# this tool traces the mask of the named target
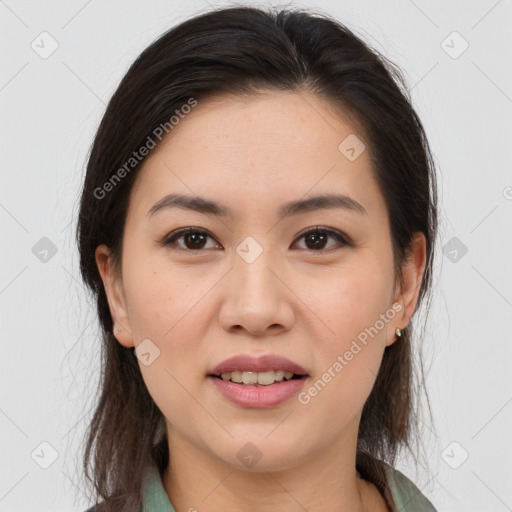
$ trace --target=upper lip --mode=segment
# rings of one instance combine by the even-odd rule
[[[223,373],[235,371],[246,371],[261,372],[275,370],[284,370],[299,375],[307,375],[306,370],[298,364],[282,356],[275,354],[263,355],[258,357],[242,354],[227,359],[216,366],[210,371],[209,375],[214,375],[219,376]]]

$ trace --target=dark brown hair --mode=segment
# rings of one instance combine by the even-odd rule
[[[301,92],[309,91],[325,99],[336,109],[353,117],[371,150],[374,175],[388,208],[396,277],[400,278],[401,266],[410,251],[413,234],[419,231],[425,235],[427,243],[427,262],[420,291],[418,306],[432,290],[432,267],[437,229],[437,200],[435,168],[423,127],[414,109],[404,80],[399,69],[342,24],[326,15],[300,10],[264,10],[248,7],[216,9],[196,16],[167,31],[142,52],[129,69],[109,102],[92,145],[81,197],[77,232],[81,276],[94,295],[102,333],[102,363],[98,402],[86,435],[84,454],[84,473],[94,489],[96,498],[104,501],[101,510],[137,510],[141,502],[141,486],[148,466],[155,463],[161,471],[168,465],[169,456],[163,416],[147,391],[133,349],[123,347],[112,334],[113,323],[102,281],[95,262],[95,250],[100,243],[109,246],[119,265],[129,195],[141,163],[135,165],[110,187],[108,193],[98,192],[144,143],[151,134],[192,98],[199,102],[213,95],[225,94],[244,95],[260,90]],[[413,326],[412,319],[400,339],[386,348],[375,384],[362,412],[357,449],[357,467],[364,478],[373,482],[390,501],[383,466],[395,463],[399,449],[410,444],[417,426],[418,410],[415,406],[415,387],[412,342]],[[423,389],[424,378],[418,384]]]

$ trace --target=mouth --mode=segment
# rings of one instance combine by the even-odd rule
[[[214,389],[225,399],[239,407],[247,409],[269,409],[283,405],[299,393],[307,384],[309,376],[301,367],[288,361],[285,370],[281,365],[277,366],[269,365],[262,367],[262,360],[254,360],[247,370],[247,358],[244,358],[245,363],[240,364],[240,357],[233,370],[233,360],[224,363],[206,376],[208,381],[212,384]]]
[[[256,387],[263,386],[269,386],[278,383],[293,380],[305,379],[309,375],[295,373],[283,370],[269,370],[260,372],[252,371],[237,371],[223,372],[219,374],[209,374],[208,376],[213,378],[231,382],[239,385]]]
[[[257,387],[262,386],[270,386],[285,383],[292,380],[306,379],[309,376],[304,368],[298,364],[283,356],[276,354],[270,354],[255,356],[248,354],[242,354],[228,358],[213,368],[207,375],[209,377],[226,381],[243,386]]]

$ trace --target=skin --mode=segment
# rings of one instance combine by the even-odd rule
[[[384,199],[373,177],[369,147],[354,161],[349,161],[337,147],[352,132],[364,140],[345,116],[333,112],[328,103],[310,93],[266,92],[246,98],[219,97],[201,101],[147,157],[132,189],[124,234],[121,273],[116,273],[108,247],[101,245],[96,249],[96,260],[106,289],[118,342],[130,348],[149,338],[161,353],[148,367],[138,361],[147,388],[166,419],[171,462],[161,479],[177,512],[192,510],[284,511],[321,510],[325,512],[387,511],[384,499],[374,485],[356,477],[355,460],[358,428],[364,404],[374,384],[385,347],[396,341],[395,327],[405,328],[414,312],[425,265],[425,236],[416,234],[411,255],[403,267],[403,283],[395,280],[388,217]],[[222,360],[241,353],[255,355],[277,353],[301,364],[309,374],[309,384],[319,379],[365,328],[373,325],[395,302],[403,307],[325,387],[304,406],[295,397],[271,409],[242,408],[225,400],[205,376]],[[284,219],[277,218],[277,208],[285,202],[331,191],[346,194],[364,205],[367,215],[340,209],[312,211]],[[150,217],[145,214],[159,199],[171,192],[207,197],[233,208],[236,217],[229,219],[183,210],[163,210]],[[327,239],[320,255],[309,237],[299,235],[318,224],[347,235],[354,245],[344,245],[331,237]],[[191,239],[183,236],[173,247],[162,247],[158,242],[177,229],[191,226],[201,228],[210,234],[198,250]],[[235,250],[248,235],[254,237],[264,250],[250,265]],[[252,442],[263,456],[253,467],[245,467],[236,454],[247,442]]]

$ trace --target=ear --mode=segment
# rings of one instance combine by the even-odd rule
[[[127,312],[125,296],[121,278],[115,271],[111,251],[105,244],[100,244],[95,251],[95,257],[99,272],[101,276],[107,297],[110,311],[113,321],[114,336],[124,347],[133,347],[134,343]]]
[[[420,289],[426,264],[426,239],[423,233],[417,231],[413,237],[410,253],[407,259],[402,266],[402,281],[397,283],[397,290],[395,294],[394,303],[396,302],[401,305],[401,308],[395,317],[391,334],[390,339],[387,340],[386,345],[389,346],[397,340],[395,332],[397,327],[403,330],[408,324],[410,319],[413,315],[417,304]]]

